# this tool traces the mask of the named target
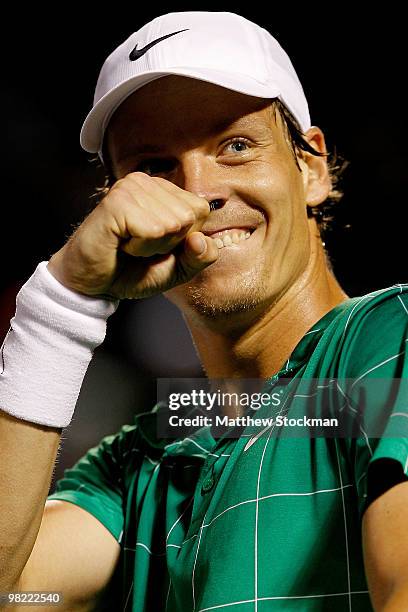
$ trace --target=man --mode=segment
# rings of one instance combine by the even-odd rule
[[[240,16],[227,13],[190,12],[161,16],[130,37],[108,59],[101,72],[92,109],[81,132],[84,149],[101,154],[114,184],[102,201],[49,262],[42,262],[19,294],[16,315],[3,347],[1,414],[3,507],[0,514],[1,590],[62,591],[64,610],[118,609],[138,611],[277,610],[378,610],[390,612],[408,609],[408,583],[406,395],[392,381],[406,378],[407,285],[400,285],[353,299],[344,294],[328,264],[315,217],[307,212],[324,204],[331,189],[323,132],[310,124],[306,99],[289,59],[270,34]],[[355,437],[302,436],[295,439],[278,435],[274,425],[215,438],[212,427],[199,427],[183,438],[167,441],[157,434],[157,418],[169,415],[161,403],[89,451],[59,482],[55,493],[46,498],[62,428],[69,424],[81,382],[94,347],[103,341],[106,320],[121,299],[143,297],[161,292],[179,307],[185,317],[207,376],[211,379],[266,379],[264,391],[279,394],[279,416],[299,414],[292,383],[321,379],[349,383],[337,415],[351,423],[356,399],[364,391],[370,416],[380,414],[382,436],[369,437],[364,429]],[[283,109],[289,111],[307,143],[294,152]],[[383,380],[375,392],[363,384],[373,373]],[[325,408],[313,400],[313,411]]]

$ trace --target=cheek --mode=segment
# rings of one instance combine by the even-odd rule
[[[292,161],[280,157],[269,162],[258,163],[253,169],[252,173],[246,177],[244,199],[248,202],[254,202],[261,207],[267,217],[268,229],[273,231],[274,227],[279,226],[279,231],[285,234],[289,232],[307,229],[307,223],[306,208],[304,199],[303,176]]]
[[[275,271],[275,277],[296,274],[305,267],[310,255],[310,240],[303,184],[303,175],[290,160],[275,159],[267,165],[261,163],[252,177],[252,190],[248,191],[248,195],[252,195],[252,202],[256,200],[267,217],[264,238],[264,257],[268,262],[267,268]]]

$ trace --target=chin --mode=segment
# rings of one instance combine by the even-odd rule
[[[200,281],[196,277],[190,281],[165,293],[166,297],[183,311],[193,315],[199,315],[204,318],[210,320],[224,319],[228,315],[237,315],[251,312],[255,313],[261,304],[264,304],[267,293],[266,289],[251,269],[251,273],[243,273],[231,279],[208,279]]]

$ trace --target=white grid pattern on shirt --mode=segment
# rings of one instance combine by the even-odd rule
[[[368,591],[350,591],[342,593],[333,593],[321,594],[298,596],[280,596],[262,597],[258,598],[258,601],[283,600],[290,600],[307,599],[327,597],[358,595],[361,594],[368,594]],[[212,610],[216,610],[233,606],[245,604],[249,603],[253,603],[256,601],[253,599],[247,599],[249,600],[244,600],[232,602],[225,604],[221,604],[201,609],[196,612],[207,612]]]
[[[203,526],[205,522],[206,517],[205,513],[199,532],[199,540],[197,546],[196,553],[193,566],[192,577],[192,588],[193,608],[193,612],[195,612],[196,608],[195,593],[195,586],[194,582],[195,572],[197,561],[202,535],[203,530]]]
[[[399,287],[402,294],[402,287],[408,287],[408,284],[398,284],[391,287],[385,288],[381,290],[370,293],[362,297],[356,303],[351,310],[348,317],[343,331],[341,340],[343,340],[348,326],[352,318],[354,312],[357,307],[365,300],[370,300],[382,294],[387,292],[394,287]]]
[[[132,582],[126,599],[124,607],[124,612],[126,611],[127,606],[131,592],[133,588],[134,581],[132,579]]]
[[[343,482],[340,462],[338,450],[338,442],[339,441],[335,440],[335,444],[337,461],[339,478],[340,485],[341,489],[342,503],[344,526],[345,543],[346,551],[347,575],[348,584],[349,602],[349,611],[351,611],[351,586],[350,571],[349,548],[348,540],[347,521],[346,508],[343,490],[342,486]]]
[[[353,486],[352,484],[343,485],[340,461],[337,445],[336,450],[340,487],[332,489],[323,489],[311,492],[297,493],[281,493],[259,496],[261,476],[264,456],[272,433],[272,427],[264,446],[259,467],[256,494],[256,498],[234,504],[224,510],[214,517],[209,523],[205,523],[207,513],[204,517],[198,533],[183,541],[182,545],[194,538],[199,536],[192,576],[192,585],[194,612],[196,611],[196,606],[194,588],[194,577],[202,536],[205,528],[209,527],[220,517],[229,511],[245,504],[256,503],[255,546],[255,598],[251,599],[220,604],[201,609],[196,612],[205,612],[254,602],[254,610],[257,612],[258,606],[258,601],[302,599],[343,596],[348,596],[348,609],[351,610],[351,596],[355,594],[367,594],[369,591],[351,591],[346,505],[343,492],[345,488]],[[341,593],[333,593],[310,595],[258,597],[257,570],[257,552],[258,530],[257,522],[259,502],[277,496],[313,495],[320,493],[334,492],[341,491],[342,499],[348,583],[348,591]],[[354,382],[353,386],[366,375],[405,353],[402,351],[382,361],[365,372]],[[352,317],[353,313],[363,300],[372,298],[390,289],[385,289],[372,295],[365,296],[355,304],[348,317],[343,333],[343,338]],[[188,505],[180,516],[171,527],[166,538],[166,546],[181,548],[178,544],[167,544],[169,536],[188,508],[191,503],[192,498]],[[204,452],[215,457],[228,456],[212,453],[197,443],[194,439],[186,438]],[[150,554],[154,554],[143,542],[137,542],[135,546],[139,546]],[[126,609],[133,586],[133,580],[124,604]],[[159,468],[158,464],[146,456],[149,462],[155,465],[154,473]],[[398,416],[407,417],[406,413],[393,413],[392,417]],[[397,296],[403,307],[408,316],[408,311],[403,301]],[[403,471],[408,472],[408,456]],[[171,586],[170,582],[166,600],[166,608]],[[358,483],[366,475],[365,471],[360,477]],[[320,330],[310,330],[309,334]],[[402,294],[402,285],[397,285],[400,289]],[[371,455],[372,451],[366,439]],[[78,490],[86,486],[79,485]],[[129,548],[125,547],[125,550],[136,550]],[[180,443],[181,441],[169,445]],[[161,555],[166,553],[158,553]]]
[[[309,492],[295,493],[275,493],[266,495],[259,497],[257,501],[262,501],[273,498],[278,497],[289,497],[310,496],[322,493],[328,493],[340,491],[342,489],[348,488],[354,486],[354,485],[350,483],[339,487],[328,489],[323,489]],[[216,520],[226,513],[240,506],[256,502],[257,498],[251,498],[253,499],[244,500],[228,507],[211,519],[210,523],[204,523],[202,526],[203,529],[210,527]],[[197,537],[199,533],[197,533],[182,541],[182,545]]]

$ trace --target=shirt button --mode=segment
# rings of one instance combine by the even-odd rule
[[[205,493],[209,492],[213,487],[215,483],[213,476],[209,476],[203,481],[202,488],[202,492]]]

